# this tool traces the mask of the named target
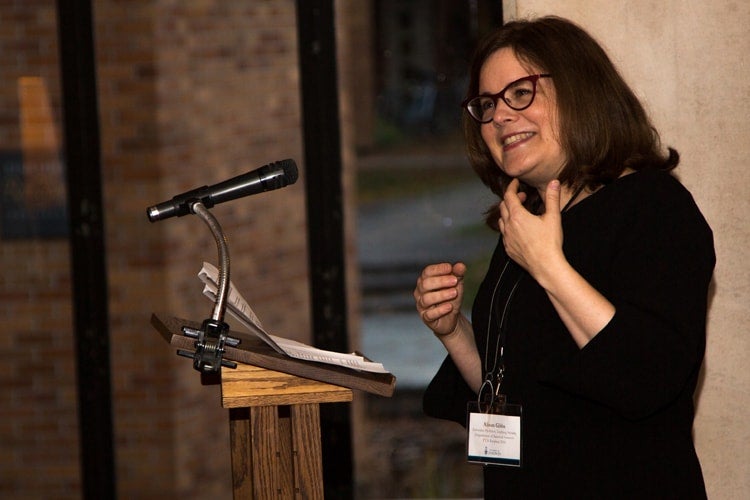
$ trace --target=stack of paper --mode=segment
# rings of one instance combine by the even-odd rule
[[[357,370],[379,373],[388,373],[381,363],[370,361],[355,353],[347,354],[323,350],[292,340],[268,334],[263,328],[259,319],[242,296],[230,281],[228,295],[226,303],[226,310],[244,326],[247,330],[260,338],[278,353],[294,358],[342,366]],[[218,294],[218,269],[210,263],[204,262],[198,276],[204,284],[203,295],[215,302]]]

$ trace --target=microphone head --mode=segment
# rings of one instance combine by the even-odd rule
[[[292,159],[287,159],[276,162],[278,166],[282,168],[283,172],[288,184],[294,184],[298,179],[298,170],[295,161]]]
[[[246,175],[254,179],[258,179],[262,185],[263,191],[275,190],[296,182],[298,175],[296,164],[292,159],[288,159],[270,163]]]

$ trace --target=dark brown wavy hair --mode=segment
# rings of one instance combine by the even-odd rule
[[[574,23],[558,17],[551,16],[530,20],[520,20],[507,23],[483,39],[475,51],[471,66],[467,98],[479,95],[479,74],[486,60],[499,49],[510,48],[522,64],[528,64],[540,73],[549,73],[555,89],[561,146],[567,159],[558,180],[572,187],[595,189],[618,178],[627,167],[634,170],[651,169],[673,170],[679,162],[678,152],[670,147],[664,152],[658,135],[642,105],[602,48],[590,35]],[[463,128],[469,160],[481,180],[501,198],[511,178],[498,168],[481,136],[480,125],[463,110]],[[542,209],[537,190],[522,183],[521,189],[527,193],[526,207],[537,213]],[[497,230],[498,208],[494,204],[486,213],[487,224]]]

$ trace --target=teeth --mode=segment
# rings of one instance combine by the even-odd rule
[[[522,133],[507,137],[503,142],[503,146],[507,146],[525,139],[532,136],[534,134],[531,132],[525,132],[527,133]]]

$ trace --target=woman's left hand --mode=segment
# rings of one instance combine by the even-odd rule
[[[545,213],[539,216],[533,215],[523,207],[524,195],[518,192],[519,181],[514,179],[510,184],[500,205],[501,216],[499,224],[507,254],[527,271],[544,289],[575,342],[581,349],[607,325],[615,313],[615,306],[579,274],[567,261],[562,251],[563,235],[560,210],[560,183],[555,179],[547,185],[544,196]]]
[[[528,211],[523,205],[526,194],[518,191],[520,184],[518,179],[513,179],[504,193],[503,201],[499,204],[500,212],[499,227],[502,235],[506,252],[513,260],[524,268],[535,278],[549,265],[555,263],[557,259],[564,258],[562,250],[563,236],[560,211],[560,183],[556,180],[551,181],[547,186],[544,197],[545,210],[544,214],[537,216]]]

